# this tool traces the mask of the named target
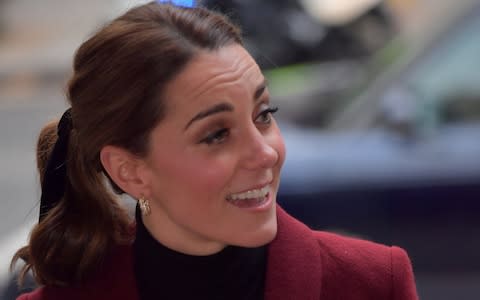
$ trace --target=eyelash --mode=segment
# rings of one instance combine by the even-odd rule
[[[265,118],[268,117],[268,119],[261,124],[263,124],[267,125],[271,123],[272,119],[272,115],[276,113],[278,111],[278,107],[272,107],[274,108],[269,107],[268,108],[264,110],[259,114],[255,120],[257,120],[260,116]]]
[[[215,131],[206,136],[205,138],[200,141],[200,143],[204,143],[208,145],[216,144],[220,144],[223,142],[225,138],[229,136],[229,129],[227,128],[222,128],[220,129]],[[261,122],[261,125],[270,125],[272,120],[272,115],[278,111],[278,107],[269,108],[271,107],[269,107],[261,112],[257,117],[255,120],[256,122],[259,117],[265,118],[269,118],[264,121]]]

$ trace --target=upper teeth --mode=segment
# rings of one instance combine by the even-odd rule
[[[270,190],[270,186],[266,186],[260,189],[255,189],[247,191],[242,193],[232,194],[227,199],[234,200],[253,199],[258,198],[262,198],[266,196]]]

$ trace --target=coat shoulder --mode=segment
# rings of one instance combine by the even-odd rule
[[[337,295],[334,299],[346,299],[338,296],[347,293],[350,298],[355,293],[355,299],[382,299],[411,300],[418,299],[416,291],[411,262],[406,252],[398,247],[391,247],[360,239],[348,237],[332,233],[314,231],[314,236],[318,243],[322,257],[322,269],[324,281],[322,289],[323,293]]]

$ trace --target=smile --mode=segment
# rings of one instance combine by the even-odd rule
[[[255,189],[249,190],[245,192],[233,194],[227,196],[227,200],[234,201],[238,200],[253,199],[262,199],[266,197],[270,191],[271,189],[270,185],[267,185],[259,189]]]

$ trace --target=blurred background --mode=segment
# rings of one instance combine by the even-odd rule
[[[421,299],[478,299],[480,290],[480,0],[234,0],[216,1],[204,0],[201,4],[226,13],[243,28],[246,46],[259,63],[268,78],[274,104],[279,106],[278,120],[287,144],[287,158],[283,172],[279,201],[286,210],[313,228],[339,232],[405,248],[412,260]],[[0,0],[0,167],[4,170],[0,174],[0,299],[14,299],[18,292],[8,268],[13,252],[25,243],[30,229],[38,217],[39,190],[34,151],[37,136],[42,125],[65,110],[64,86],[71,71],[71,61],[76,48],[102,24],[133,6],[148,1],[106,0],[99,1],[47,0]],[[25,289],[33,288],[33,282],[27,282]]]

